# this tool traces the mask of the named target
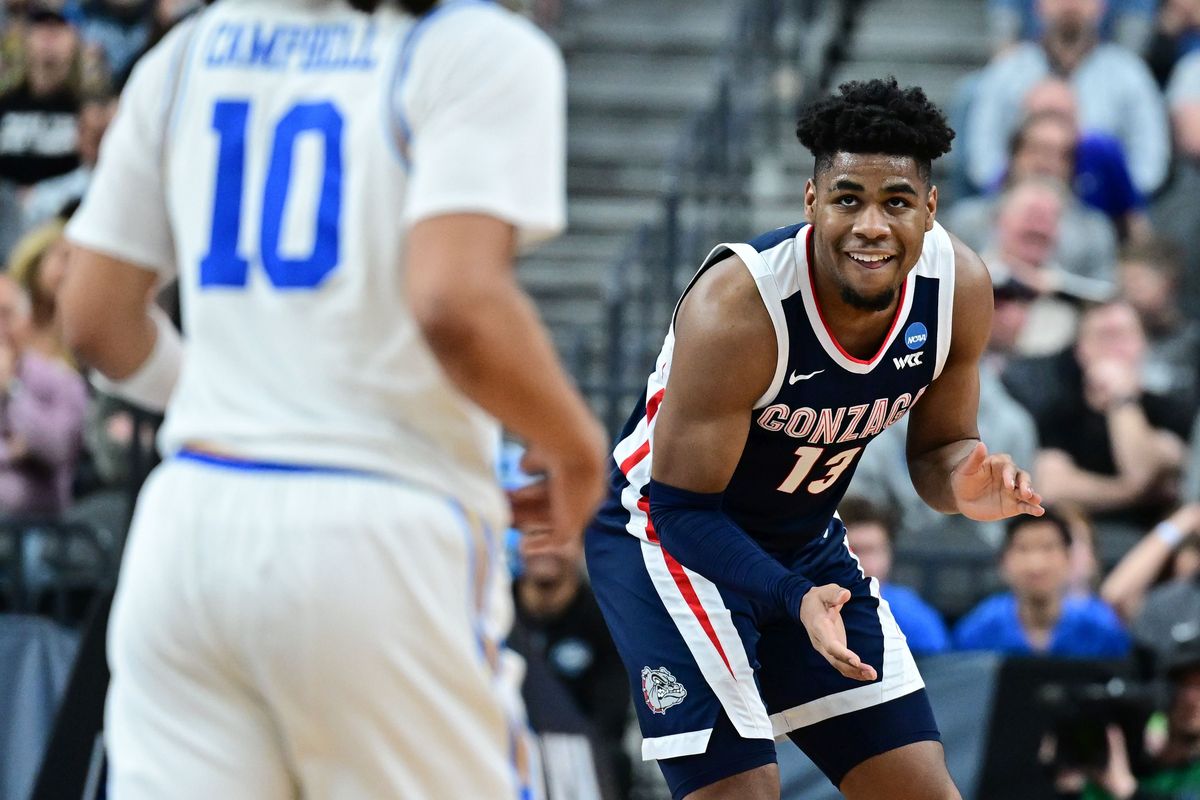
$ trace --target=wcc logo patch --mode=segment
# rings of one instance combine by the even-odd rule
[[[664,666],[655,670],[645,666],[641,672],[643,696],[647,705],[654,714],[665,714],[666,710],[681,703],[687,697],[687,692],[683,685]]]

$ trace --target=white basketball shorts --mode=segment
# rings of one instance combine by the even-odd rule
[[[120,800],[313,798],[447,800],[541,797],[540,774],[519,699],[520,659],[499,645],[511,621],[511,599],[499,532],[489,530],[449,499],[382,478],[184,457],[169,460],[152,474],[139,500],[115,599],[108,642],[112,680],[107,698],[105,738],[110,761],[109,795]]]

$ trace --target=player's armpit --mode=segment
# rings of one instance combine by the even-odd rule
[[[652,469],[654,479],[691,492],[723,492],[743,452],[754,406],[770,386],[779,356],[773,324],[750,273],[738,257],[730,257],[707,270],[685,296],[675,320],[675,344],[664,399],[655,423]]]

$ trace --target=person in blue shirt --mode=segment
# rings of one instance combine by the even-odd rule
[[[1068,593],[1071,535],[1067,520],[1048,507],[1040,518],[1017,518],[1007,525],[1000,571],[1011,590],[985,599],[960,621],[954,631],[954,646],[960,650],[986,650],[1018,654],[1089,658],[1118,658],[1127,655],[1131,641],[1115,613],[1106,603],[1094,596],[1073,596]]]
[[[943,652],[950,649],[949,633],[940,613],[911,588],[889,582],[889,577],[892,565],[895,528],[895,520],[887,511],[862,497],[847,495],[839,505],[838,512],[846,529],[847,542],[866,576],[877,579],[880,597],[886,601],[913,654],[919,656]]]

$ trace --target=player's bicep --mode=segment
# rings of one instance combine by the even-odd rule
[[[651,472],[655,481],[691,491],[709,493],[723,491],[739,461],[746,442],[754,405],[770,385],[776,365],[777,348],[773,326],[751,277],[740,260],[732,259],[713,268],[686,297],[676,320],[676,339],[668,382],[655,425]]]
[[[979,437],[977,420],[979,403],[979,361],[990,334],[993,307],[991,281],[985,265],[975,253],[955,238],[954,242],[957,266],[951,347],[942,372],[927,389],[912,410],[908,433],[907,449],[909,461],[954,442]]]
[[[513,280],[512,269],[514,234],[512,226],[491,216],[479,214],[445,214],[422,220],[409,232],[405,265],[405,278],[410,307],[423,328],[435,328],[477,311],[478,307],[496,287],[498,282],[508,283]]]

